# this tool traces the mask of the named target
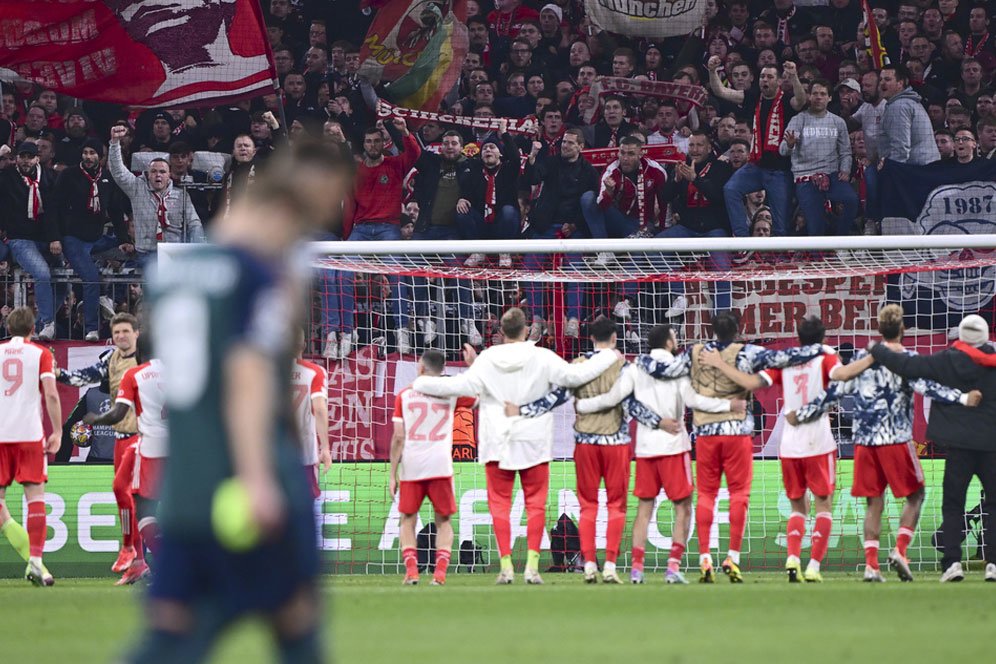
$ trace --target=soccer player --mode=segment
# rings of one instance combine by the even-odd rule
[[[908,380],[878,364],[846,382],[833,381],[819,396],[798,409],[787,414],[787,421],[793,425],[815,421],[835,402],[846,394],[854,394],[854,477],[851,495],[868,499],[864,525],[864,546],[866,563],[864,582],[884,582],[878,559],[881,518],[884,508],[884,490],[890,486],[895,498],[906,498],[900,519],[895,547],[888,557],[902,581],[913,581],[906,553],[918,522],[924,497],[923,473],[913,443],[913,391],[928,396],[940,402],[976,406],[981,399],[981,393],[974,391],[966,393],[926,380]],[[902,307],[891,303],[878,311],[878,327],[882,340],[892,351],[914,354],[901,345],[904,329]],[[855,353],[855,360],[862,360],[868,354],[862,350]]]
[[[112,425],[122,420],[132,412],[136,415],[139,433],[131,488],[134,494],[139,539],[135,557],[115,585],[129,585],[149,575],[149,568],[144,558],[143,541],[154,555],[158,555],[159,541],[156,514],[159,480],[168,450],[167,413],[162,385],[163,377],[162,363],[156,359],[145,360],[149,354],[148,336],[139,338],[135,359],[139,364],[127,370],[121,379],[114,406],[103,414],[88,413],[84,418],[84,422],[91,425]]]
[[[779,452],[784,485],[792,510],[787,525],[787,551],[786,570],[789,582],[822,582],[820,566],[827,550],[832,524],[832,498],[835,487],[835,469],[837,446],[830,428],[829,416],[823,415],[816,421],[797,425],[786,423],[780,430]],[[782,385],[783,412],[792,412],[819,395],[832,380],[846,381],[870,367],[873,361],[870,356],[843,366],[837,353],[829,351],[803,364],[781,369],[767,369],[753,375],[742,372],[725,362],[717,351],[703,351],[702,362],[719,370],[740,386],[751,391],[774,385]],[[799,321],[797,334],[801,346],[823,344],[826,329],[819,317],[811,316]],[[804,575],[801,569],[801,547],[805,529],[805,521],[810,509],[807,488],[815,498],[816,517],[812,539],[811,557]]]
[[[115,436],[113,489],[119,512],[122,534],[122,546],[118,557],[112,567],[112,571],[119,574],[128,570],[142,546],[138,530],[133,497],[131,489],[138,441],[136,416],[132,411],[126,411],[126,415],[113,425]],[[110,323],[112,340],[115,347],[102,353],[95,364],[76,370],[54,369],[57,382],[80,388],[99,383],[101,391],[111,395],[117,395],[124,372],[137,365],[135,354],[140,333],[137,317],[127,313],[118,313],[113,316]]]
[[[321,493],[318,480],[319,464],[325,474],[331,468],[331,456],[328,433],[328,379],[326,370],[318,365],[303,359],[303,353],[306,347],[306,337],[303,329],[298,332],[298,353],[291,376],[294,403],[298,433],[300,437],[301,458],[309,479],[312,497],[317,499]]]
[[[416,526],[419,510],[426,496],[431,501],[435,514],[436,536],[436,560],[432,585],[444,585],[452,551],[453,531],[450,517],[457,511],[453,485],[452,444],[454,415],[457,407],[474,407],[477,399],[469,397],[434,397],[407,387],[396,395],[393,415],[394,429],[391,445],[389,487],[392,497],[399,494],[400,540],[406,572],[403,585],[416,585],[419,580],[416,547]],[[445,357],[439,350],[427,350],[419,360],[418,375],[441,376],[445,365]]]
[[[631,364],[624,369],[612,389],[602,395],[579,399],[576,404],[577,413],[582,414],[605,411],[631,396],[661,418],[661,425],[652,428],[641,422],[637,425],[636,451],[636,480],[634,494],[639,500],[637,515],[633,525],[631,583],[638,584],[644,583],[644,559],[649,522],[662,488],[674,506],[674,524],[665,580],[669,584],[688,584],[680,570],[681,562],[690,533],[693,486],[691,472],[691,443],[685,427],[684,416],[686,406],[713,413],[730,412],[745,414],[746,402],[741,399],[728,400],[701,396],[694,391],[687,376],[668,381],[658,381]],[[648,335],[651,358],[667,363],[673,359],[677,343],[673,327],[667,324],[654,327]]]
[[[603,583],[621,584],[616,567],[626,516],[626,498],[630,474],[630,437],[629,416],[634,416],[648,427],[655,428],[661,424],[661,417],[654,414],[633,399],[628,399],[625,408],[619,405],[621,398],[608,407],[577,414],[574,425],[576,445],[574,455],[577,489],[580,506],[579,533],[582,556],[584,560],[584,579],[586,583],[596,583],[598,572],[596,553],[596,524],[599,488],[604,483],[607,496],[608,521],[606,535],[605,560],[602,572]],[[626,364],[620,357],[609,369],[593,380],[572,390],[562,386],[533,402],[521,406],[506,403],[506,415],[510,417],[522,416],[537,417],[568,401],[572,395],[582,398],[605,394],[616,384]],[[575,363],[584,363],[602,349],[615,349],[617,344],[615,322],[600,316],[588,326],[594,350],[575,359]]]
[[[732,583],[742,583],[743,579],[739,566],[742,541],[745,530],[752,476],[754,420],[749,407],[744,415],[736,413],[710,413],[693,408],[693,422],[696,441],[696,482],[698,489],[696,516],[700,555],[700,583],[715,583],[715,574],[710,549],[710,535],[721,478],[725,473],[730,496],[730,537],[728,554],[721,567]],[[789,366],[809,361],[824,352],[820,345],[784,350],[770,350],[754,345],[735,342],[738,331],[738,319],[732,312],[724,311],[713,316],[711,323],[715,340],[706,344],[696,344],[670,361],[659,361],[648,355],[638,356],[637,365],[657,379],[671,379],[689,375],[693,389],[703,396],[746,399],[749,393],[720,372],[702,362],[701,350],[718,349],[724,361],[745,372],[754,373],[766,368]]]
[[[269,167],[213,227],[215,245],[193,245],[160,267],[150,285],[151,327],[157,357],[162,360],[169,421],[169,462],[164,466],[158,515],[161,540],[147,606],[148,627],[139,646],[126,660],[138,664],[204,661],[216,637],[232,622],[245,615],[260,615],[272,630],[283,662],[322,662],[319,638],[318,556],[312,498],[302,479],[299,446],[294,432],[291,373],[297,349],[295,330],[302,324],[310,261],[298,252],[299,243],[333,218],[342,199],[348,166],[330,148],[301,141],[270,159]],[[212,515],[243,510],[253,527],[244,530],[244,548],[215,532]],[[217,498],[243,494],[245,502]],[[237,487],[232,493],[216,493],[221,488]]]
[[[619,356],[617,351],[606,348],[593,355],[589,361],[571,365],[554,353],[526,341],[529,330],[522,310],[513,306],[501,317],[501,327],[504,343],[486,349],[478,357],[472,347],[464,345],[464,356],[470,367],[466,372],[454,377],[419,376],[412,385],[416,391],[435,396],[480,396],[479,459],[486,467],[488,502],[500,556],[501,570],[495,582],[499,585],[511,584],[515,579],[511,555],[511,530],[510,515],[515,476],[519,475],[525,497],[528,551],[524,579],[527,584],[543,584],[539,571],[540,547],[545,527],[546,506],[549,484],[549,463],[552,459],[553,419],[549,413],[534,418],[506,417],[505,403],[528,403],[548,393],[553,385],[576,387],[594,379],[613,364]]]
[[[44,487],[47,480],[47,454],[55,454],[61,446],[61,405],[56,388],[53,356],[47,349],[30,341],[35,327],[35,315],[29,307],[18,307],[7,316],[6,326],[12,338],[0,345],[3,389],[0,393],[0,530],[15,550],[27,563],[25,578],[38,586],[53,586],[55,580],[41,561],[47,532]],[[15,481],[22,485],[27,508],[25,517],[26,529],[13,520],[5,502],[6,489]],[[52,431],[47,438],[44,434],[41,405],[43,397]]]

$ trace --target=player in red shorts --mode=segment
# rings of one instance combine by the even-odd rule
[[[131,411],[135,412],[139,434],[132,484],[140,540],[135,557],[115,585],[129,585],[149,575],[149,568],[144,558],[143,542],[155,556],[158,550],[159,539],[156,512],[159,496],[159,482],[168,452],[167,411],[165,405],[163,366],[159,359],[147,359],[149,342],[148,337],[139,337],[135,356],[139,364],[127,370],[121,379],[114,406],[101,416],[88,412],[83,421],[92,425],[112,425],[123,420]]]
[[[294,394],[293,402],[300,438],[302,462],[307,475],[313,498],[317,499],[320,494],[318,476],[319,464],[325,474],[331,466],[331,457],[328,433],[328,378],[325,369],[314,363],[304,360],[302,356],[306,344],[304,334],[302,330],[299,334],[299,355],[292,370],[291,381]]]
[[[451,515],[456,512],[453,478],[452,454],[454,413],[457,407],[473,407],[477,400],[471,397],[434,397],[416,391],[409,386],[396,395],[393,418],[394,430],[391,447],[389,488],[392,496],[399,494],[400,540],[406,572],[403,585],[416,585],[419,580],[416,546],[416,526],[419,509],[427,496],[435,512],[436,538],[436,560],[432,585],[444,585],[453,542]],[[426,350],[418,365],[419,375],[441,376],[445,365],[445,356],[437,350]]]
[[[822,582],[820,567],[828,546],[832,523],[832,499],[835,488],[837,446],[831,430],[828,416],[823,415],[818,420],[803,424],[793,424],[782,421],[771,434],[778,445],[784,485],[792,510],[787,523],[787,551],[786,570],[789,582]],[[832,380],[850,380],[872,365],[871,357],[842,366],[838,355],[828,348],[826,353],[803,364],[781,369],[767,369],[755,375],[742,372],[725,363],[716,351],[703,352],[703,363],[718,369],[740,386],[752,391],[771,385],[782,385],[783,412],[792,412],[818,396]],[[814,316],[800,321],[796,329],[800,345],[822,344],[826,330],[820,319]],[[807,490],[813,494],[816,512],[810,560],[804,575],[801,568],[801,547],[810,508]]]
[[[875,365],[847,382],[834,381],[820,395],[797,410],[787,413],[786,420],[793,425],[815,421],[836,401],[846,394],[852,394],[854,399],[853,438],[855,444],[853,496],[868,499],[864,525],[864,544],[866,563],[864,582],[883,582],[878,560],[879,540],[886,487],[890,487],[895,498],[905,498],[894,548],[888,557],[902,581],[913,581],[906,550],[913,537],[925,495],[923,472],[913,444],[913,391],[943,402],[974,406],[981,400],[981,393],[974,391],[966,393],[926,380],[909,380],[891,372],[881,365]],[[878,324],[883,341],[891,350],[913,354],[900,345],[904,330],[902,308],[893,304],[879,309]],[[868,353],[859,350],[855,355],[855,361],[863,360]]]
[[[61,406],[56,387],[53,356],[47,349],[30,341],[35,325],[35,316],[30,308],[20,307],[9,313],[6,324],[12,339],[0,345],[0,444],[0,529],[15,550],[27,563],[25,578],[38,586],[52,586],[55,580],[41,561],[47,532],[44,487],[47,480],[47,454],[57,453],[61,444]],[[22,485],[27,508],[25,517],[26,529],[13,520],[5,502],[6,489],[15,481]],[[42,418],[41,402],[43,395],[53,433],[45,438]]]

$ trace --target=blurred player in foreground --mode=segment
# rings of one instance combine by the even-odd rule
[[[28,562],[24,577],[37,586],[53,586],[55,580],[41,561],[47,532],[44,486],[47,481],[47,454],[55,454],[61,446],[61,405],[56,388],[53,356],[49,350],[30,341],[36,325],[34,314],[28,307],[19,307],[8,315],[6,323],[12,339],[0,345],[0,357],[2,361],[2,377],[0,393],[0,529],[20,557]],[[13,519],[5,503],[6,489],[15,481],[22,485],[27,508],[25,517],[26,529]],[[52,432],[46,439],[44,433],[41,404],[43,397]]]
[[[820,567],[828,546],[832,523],[832,499],[835,488],[837,445],[832,433],[828,416],[824,414],[817,420],[802,424],[784,422],[780,432],[779,451],[784,487],[792,509],[786,529],[787,550],[786,571],[789,582],[822,582]],[[832,380],[849,380],[871,366],[873,360],[867,357],[844,366],[840,364],[839,355],[828,346],[824,354],[797,366],[780,369],[767,369],[757,374],[745,373],[726,363],[717,351],[704,351],[703,363],[718,369],[741,387],[753,391],[772,385],[782,385],[783,412],[793,411],[818,396]],[[800,346],[824,343],[825,328],[821,320],[815,316],[802,319],[796,327]],[[804,575],[801,568],[801,547],[810,508],[807,490],[815,497],[816,518],[811,543],[811,557]]]
[[[156,510],[158,499],[158,486],[168,449],[167,412],[164,401],[162,365],[160,361],[149,358],[149,337],[140,337],[134,359],[139,364],[127,370],[121,378],[114,406],[103,414],[88,413],[82,420],[89,425],[113,425],[123,420],[133,411],[137,418],[138,438],[135,458],[132,464],[133,474],[129,489],[133,493],[139,536],[133,559],[115,585],[129,585],[149,575],[149,568],[144,558],[143,541],[154,555],[158,554],[159,543]]]
[[[896,539],[896,546],[888,557],[902,581],[913,581],[907,557],[907,548],[913,537],[924,498],[924,475],[913,444],[913,391],[942,402],[976,406],[981,399],[981,392],[966,393],[926,380],[907,380],[878,364],[846,382],[834,381],[817,397],[786,416],[790,425],[815,421],[835,402],[846,394],[854,394],[854,455],[852,496],[867,498],[867,507],[864,524],[864,546],[866,562],[864,582],[883,582],[878,557],[885,488],[890,487],[895,498],[905,498]],[[892,303],[879,310],[878,325],[882,340],[892,351],[915,354],[901,345],[904,329],[902,308]],[[868,353],[862,350],[855,353],[854,361],[863,360]]]
[[[312,497],[304,481],[293,412],[291,375],[310,273],[310,259],[297,248],[339,210],[348,166],[324,146],[301,142],[274,159],[227,216],[218,218],[213,229],[216,245],[201,245],[162,257],[151,284],[151,326],[157,358],[162,359],[169,421],[169,460],[164,469],[159,514],[161,541],[148,602],[148,630],[128,660],[142,664],[204,661],[216,637],[237,618],[251,613],[259,616],[271,627],[283,662],[322,662],[319,633],[318,559]],[[226,524],[239,524],[235,533]]]
[[[453,530],[450,517],[456,512],[452,463],[453,421],[457,407],[474,407],[477,399],[470,397],[433,397],[408,387],[396,394],[393,417],[394,427],[390,456],[391,465],[389,487],[392,496],[397,495],[400,488],[399,509],[401,514],[400,540],[406,573],[403,585],[416,585],[419,580],[416,546],[416,528],[419,510],[426,496],[430,499],[435,513],[436,537],[436,560],[432,585],[444,585],[451,556]],[[420,359],[417,375],[440,376],[445,368],[445,356],[438,350],[427,350]]]

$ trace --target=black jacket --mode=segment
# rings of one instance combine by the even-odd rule
[[[506,133],[502,138],[501,150],[502,160],[496,173],[496,210],[507,205],[517,206],[518,194],[518,179],[520,168],[521,155],[513,137]],[[483,163],[479,157],[469,160],[469,169],[458,169],[457,176],[461,197],[468,200],[475,211],[483,213],[486,188]]]
[[[431,225],[432,213],[440,178],[443,159],[440,155],[424,149],[413,167],[416,172],[413,180],[414,200],[418,203],[419,211],[415,229],[417,233],[425,230]],[[469,181],[473,177],[471,161],[461,156],[456,163],[456,178],[458,182]]]
[[[586,227],[580,204],[581,196],[586,192],[597,192],[599,187],[599,175],[592,165],[582,156],[573,163],[568,162],[560,156],[550,157],[548,156],[527,167],[526,175],[530,184],[537,185],[542,184],[542,188],[530,211],[530,228],[536,231],[544,230],[554,224],[571,223],[581,227]]]
[[[15,164],[0,171],[0,227],[6,234],[8,239],[25,239],[43,242],[59,241],[61,237],[57,221],[57,214],[53,211],[57,204],[54,188],[56,177],[55,171],[42,168],[39,187],[42,206],[42,211],[37,220],[28,219],[27,208],[28,188]]]
[[[965,353],[954,348],[949,348],[929,356],[915,356],[893,352],[878,343],[871,351],[876,361],[895,373],[908,378],[926,378],[965,392],[975,389],[981,390],[983,397],[981,403],[974,408],[934,401],[931,406],[927,432],[928,438],[943,447],[992,452],[996,451],[996,367],[981,366]],[[996,354],[992,346],[988,344],[979,349],[985,355]]]
[[[103,235],[105,226],[108,221],[112,222],[117,236],[122,242],[126,242],[129,235],[124,219],[123,194],[112,179],[109,169],[104,169],[98,180],[98,188],[100,203],[100,212],[94,215],[88,208],[90,181],[84,175],[79,165],[69,166],[60,173],[55,185],[55,193],[51,202],[61,234],[75,237],[86,242],[94,242]]]
[[[683,180],[679,182],[674,176],[674,170],[669,168],[668,179],[663,188],[662,197],[670,201],[673,213],[678,215],[678,223],[695,232],[704,233],[717,229],[730,233],[730,225],[725,202],[723,187],[732,175],[732,168],[728,163],[710,156],[705,162],[696,167],[697,177],[694,183],[697,193],[690,197],[689,192],[690,183]],[[686,158],[686,163],[690,163],[690,158]]]

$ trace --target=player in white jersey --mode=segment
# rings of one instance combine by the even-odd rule
[[[830,428],[829,416],[825,415],[809,423],[792,424],[782,418],[772,435],[780,435],[778,442],[784,485],[792,510],[787,525],[787,553],[786,570],[789,582],[822,582],[820,566],[827,549],[832,523],[832,497],[835,488],[837,445]],[[783,413],[793,412],[822,393],[831,380],[847,380],[867,369],[873,363],[867,358],[842,366],[837,353],[828,347],[825,353],[803,364],[781,369],[766,369],[756,374],[745,373],[728,364],[714,351],[703,352],[703,363],[718,369],[743,388],[753,390],[781,384],[782,388]],[[824,325],[818,317],[810,316],[798,322],[797,331],[800,346],[822,344],[825,334]],[[804,575],[800,561],[802,541],[810,508],[807,489],[813,494],[816,514],[811,544],[811,557]]]
[[[432,585],[444,585],[453,542],[451,515],[456,512],[453,478],[452,454],[454,413],[458,407],[474,407],[477,399],[470,397],[434,397],[407,387],[396,395],[393,419],[394,429],[390,454],[390,471],[389,488],[392,496],[399,493],[400,531],[400,540],[406,573],[403,585],[416,585],[419,579],[416,546],[416,526],[419,510],[426,496],[431,500],[435,514],[436,536],[436,561]],[[441,376],[445,365],[445,358],[440,351],[427,350],[418,364],[418,375]]]
[[[135,558],[115,585],[129,585],[149,575],[149,569],[144,557],[143,542],[155,556],[158,550],[159,539],[156,512],[159,495],[159,481],[162,475],[162,468],[168,456],[168,440],[167,411],[165,403],[163,365],[159,359],[147,359],[149,342],[148,336],[139,338],[136,356],[137,365],[127,370],[122,377],[114,406],[101,416],[90,412],[83,418],[88,424],[111,425],[122,420],[133,409],[137,418],[139,437],[132,486],[135,502],[140,539]]]
[[[328,379],[326,369],[302,358],[306,343],[303,329],[299,334],[299,352],[291,374],[291,382],[294,395],[293,403],[301,448],[301,459],[308,477],[313,498],[317,499],[320,494],[318,478],[318,466],[321,465],[323,473],[327,473],[331,466],[331,457],[328,433]]]
[[[41,562],[47,532],[44,487],[47,480],[47,454],[55,454],[61,446],[61,404],[57,393],[52,354],[45,348],[30,341],[35,325],[35,318],[31,308],[21,307],[8,314],[7,327],[12,339],[0,345],[0,458],[0,530],[15,550],[27,563],[25,578],[39,586],[52,586],[55,580]],[[15,481],[22,485],[27,508],[24,519],[26,528],[14,521],[5,503],[6,489]],[[43,426],[41,403],[43,395],[52,432],[46,439]]]

